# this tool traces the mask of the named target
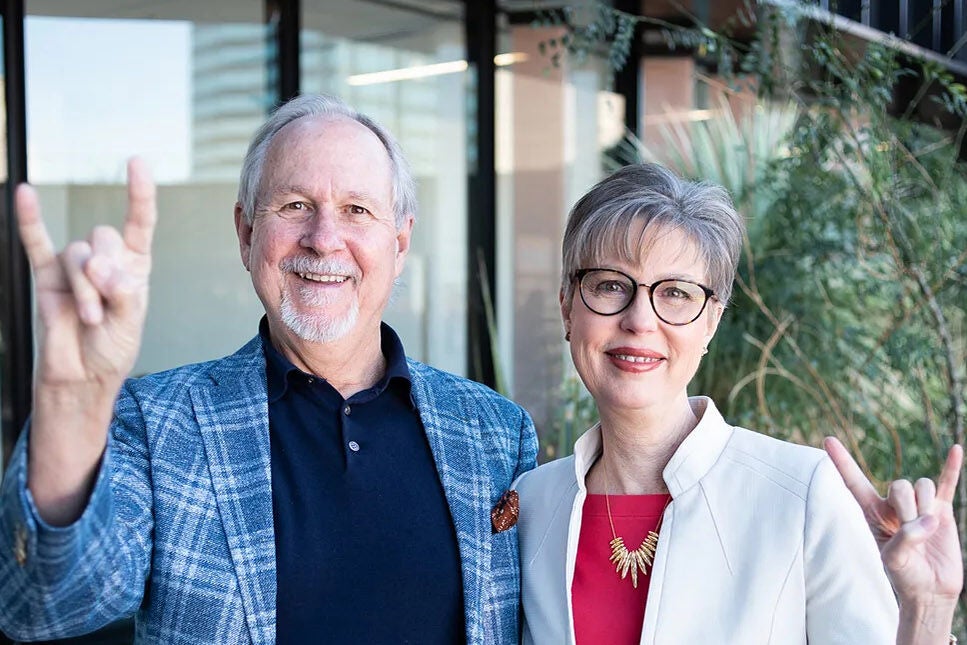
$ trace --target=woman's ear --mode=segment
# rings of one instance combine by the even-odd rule
[[[704,346],[707,347],[715,335],[725,309],[724,305],[717,301],[712,301],[707,320],[707,330],[705,338]]]
[[[559,292],[559,302],[562,320],[564,327],[565,335],[565,339],[569,339],[571,324],[570,320],[571,306],[571,302],[565,300],[565,292],[563,288]]]

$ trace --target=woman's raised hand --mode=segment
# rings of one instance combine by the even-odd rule
[[[886,498],[881,497],[845,448],[836,438],[827,437],[824,446],[849,489],[860,505],[879,546],[884,565],[900,601],[901,609],[901,628],[898,643],[945,643],[956,602],[964,583],[962,554],[952,503],[963,463],[963,448],[957,444],[951,448],[937,483],[923,477],[913,484],[906,480],[896,480],[890,485]]]

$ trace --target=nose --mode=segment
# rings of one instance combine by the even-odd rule
[[[322,207],[302,225],[303,229],[300,239],[300,245],[304,248],[310,249],[322,256],[345,248],[345,239],[338,216],[334,209],[326,207]]]
[[[636,292],[634,300],[627,308],[619,314],[621,329],[631,333],[641,333],[658,330],[659,320],[651,304],[647,287],[639,287]]]

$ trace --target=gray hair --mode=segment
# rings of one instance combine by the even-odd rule
[[[642,239],[647,231],[680,230],[695,245],[706,267],[708,284],[723,305],[729,302],[742,247],[745,227],[743,219],[736,211],[729,193],[723,187],[710,183],[685,180],[658,164],[648,163],[626,166],[595,185],[575,205],[569,215],[562,245],[562,291],[565,303],[569,303],[573,295],[575,272],[580,269],[597,266],[616,255],[623,261],[637,265],[644,250]],[[640,235],[629,235],[635,222],[645,224]]]
[[[374,133],[382,143],[389,157],[393,173],[393,210],[397,228],[401,227],[407,215],[416,215],[417,203],[415,182],[398,143],[391,133],[373,119],[357,111],[337,97],[326,95],[303,95],[292,99],[278,108],[256,132],[249,146],[242,165],[237,199],[248,224],[253,224],[265,157],[272,141],[281,129],[290,123],[304,117],[343,117],[358,122]]]

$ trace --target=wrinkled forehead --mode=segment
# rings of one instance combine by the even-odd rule
[[[609,266],[617,263],[632,266],[639,266],[653,260],[670,264],[697,264],[702,275],[708,277],[708,263],[693,235],[681,225],[650,220],[643,216],[629,213],[623,217],[617,216],[603,222],[589,233],[588,237],[581,246],[580,267]]]
[[[392,164],[388,151],[383,143],[375,133],[363,124],[346,116],[329,114],[304,116],[284,125],[271,140],[268,151],[270,157],[288,156],[295,149],[300,149],[304,152],[321,151],[329,153],[337,153],[341,156],[354,155],[365,155],[375,167],[389,169]]]
[[[362,123],[341,115],[304,116],[285,125],[273,138],[267,151],[265,172],[282,167],[287,171],[323,166],[329,169],[343,169],[362,178],[385,182],[389,185],[392,179],[392,162],[385,146],[376,134]]]

